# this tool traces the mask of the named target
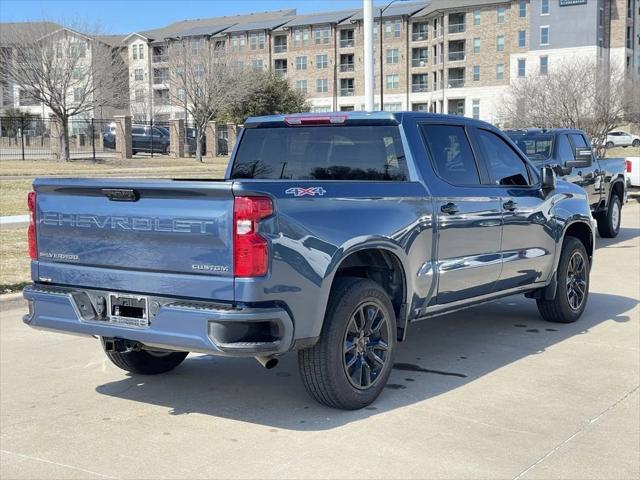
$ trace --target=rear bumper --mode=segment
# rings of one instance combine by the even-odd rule
[[[151,324],[147,327],[137,327],[112,322],[104,315],[99,314],[96,299],[110,292],[33,284],[23,290],[23,297],[28,300],[29,312],[23,318],[24,323],[36,329],[51,330],[73,334],[132,340],[154,348],[232,356],[250,356],[280,354],[292,349],[294,325],[287,311],[281,308],[238,308],[210,302],[190,301],[160,297],[149,297]]]

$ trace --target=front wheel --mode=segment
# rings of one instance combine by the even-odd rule
[[[634,139],[632,143],[632,146],[638,148],[636,147],[640,147],[640,139]]]
[[[383,390],[391,372],[395,355],[396,337],[396,318],[390,299],[380,285],[368,279],[347,277],[337,279],[332,289],[321,335],[317,344],[312,347],[298,352],[299,368],[303,383],[309,394],[319,402],[330,407],[349,410],[360,409],[372,403]]]
[[[165,373],[172,370],[181,364],[187,356],[189,352],[150,351],[152,350],[135,350],[127,352],[105,352],[110,361],[115,365],[123,370],[136,374],[151,375]],[[102,343],[104,349],[104,341]]]
[[[615,238],[619,233],[621,221],[621,202],[619,198],[616,194],[612,194],[608,207],[606,212],[601,213],[596,217],[597,222],[598,232],[602,238]]]
[[[542,317],[547,321],[561,323],[572,323],[579,319],[585,308],[588,299],[590,266],[586,249],[582,242],[574,237],[566,237],[563,246],[557,272],[557,290],[554,300],[537,299],[537,306]]]

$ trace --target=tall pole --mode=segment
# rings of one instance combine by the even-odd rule
[[[380,67],[380,105],[379,107],[380,111],[384,111],[384,103],[383,99],[384,91],[384,79],[383,75],[384,73],[383,58],[384,60],[383,51],[383,17],[384,9],[380,7],[379,24],[379,36],[380,44],[379,46],[380,50],[379,55]]]
[[[373,53],[373,0],[363,0],[364,26],[364,75],[365,97],[365,111],[373,111],[374,107],[374,97],[373,82],[374,76]]]

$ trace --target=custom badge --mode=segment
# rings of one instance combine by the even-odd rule
[[[325,188],[319,187],[311,187],[307,188],[299,187],[293,187],[286,190],[285,193],[296,197],[313,196],[323,196],[326,192]]]

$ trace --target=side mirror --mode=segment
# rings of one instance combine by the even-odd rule
[[[574,154],[575,160],[566,161],[565,166],[569,168],[570,167],[583,168],[592,166],[593,157],[592,150],[588,147],[575,147]]]
[[[541,187],[543,191],[550,191],[556,189],[556,174],[551,166],[543,166],[541,169]]]

